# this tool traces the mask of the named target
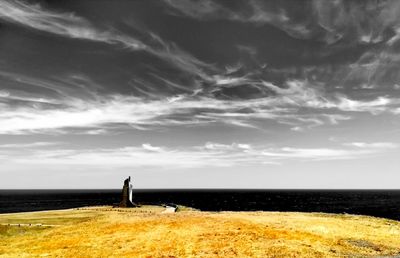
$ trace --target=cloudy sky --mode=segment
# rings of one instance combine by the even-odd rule
[[[37,1],[1,0],[0,9],[0,188],[118,188],[125,177],[132,176],[136,188],[398,188],[400,184],[400,1],[339,1],[185,0],[123,1],[99,0]]]

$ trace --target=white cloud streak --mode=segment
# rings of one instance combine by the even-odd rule
[[[54,146],[64,144],[60,142],[33,142],[31,143],[20,143],[4,144],[0,144],[0,149],[17,149],[34,148],[38,148],[43,147]]]
[[[102,166],[121,167],[166,167],[173,168],[206,167],[221,167],[244,166],[274,164],[280,164],[289,161],[310,161],[329,160],[336,159],[341,160],[363,158],[382,154],[398,147],[391,143],[375,143],[363,144],[362,147],[353,144],[344,148],[306,148],[290,147],[268,148],[241,143],[225,144],[209,142],[202,146],[182,147],[177,147],[173,148],[156,146],[146,143],[141,146],[130,146],[112,149],[84,149],[76,150],[70,149],[46,150],[34,150],[22,156],[14,156],[7,158],[7,162],[29,164],[68,165]]]
[[[164,150],[160,147],[150,145],[152,144],[144,143],[146,144],[142,144],[142,148],[149,151],[154,152],[160,152]]]
[[[263,86],[276,92],[276,96],[266,97],[257,99],[235,100],[221,100],[204,96],[194,96],[187,94],[183,94],[175,98],[168,98],[156,100],[145,100],[139,97],[115,95],[105,96],[98,96],[93,99],[85,100],[69,97],[64,104],[62,99],[59,100],[63,108],[55,107],[51,108],[44,106],[12,106],[4,103],[0,115],[0,134],[20,134],[47,131],[54,131],[72,128],[79,128],[88,129],[95,134],[101,131],[92,131],[111,124],[123,124],[141,128],[178,125],[222,123],[245,127],[256,127],[256,121],[267,120],[272,120],[295,127],[310,128],[327,124],[334,125],[340,121],[352,119],[351,112],[368,112],[372,114],[379,114],[383,112],[395,112],[400,101],[384,97],[369,101],[351,100],[344,96],[338,96],[334,98],[325,98],[321,92],[301,81],[293,81],[287,83],[287,89],[280,88],[270,83],[263,82]],[[11,94],[2,98],[15,98]]]
[[[345,143],[342,145],[355,147],[359,148],[375,149],[394,149],[398,147],[398,145],[394,143],[388,142],[375,142],[371,143],[361,142],[353,142],[349,143]]]
[[[0,18],[10,22],[29,27],[34,29],[72,38],[85,39],[87,40],[103,42],[111,44],[121,43],[125,46],[134,49],[134,50],[145,49],[146,47],[143,43],[131,37],[123,36],[110,32],[104,31],[98,29],[85,19],[77,16],[72,13],[58,13],[43,9],[39,4],[33,5],[28,4],[22,1],[11,1],[5,0],[0,2]]]

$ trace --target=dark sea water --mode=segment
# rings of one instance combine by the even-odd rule
[[[140,204],[166,204],[173,203],[193,207],[205,211],[296,211],[317,212],[361,214],[400,220],[400,190],[302,190],[206,190],[134,190],[134,201]],[[98,205],[112,205],[119,202],[122,190],[106,190],[0,190],[0,213],[61,209]]]

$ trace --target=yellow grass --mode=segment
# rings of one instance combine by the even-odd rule
[[[37,212],[0,215],[0,257],[169,257],[369,257],[400,255],[400,222],[364,216],[336,215],[313,213],[253,212],[225,212],[215,213],[186,210],[172,214],[162,213],[163,207],[145,206],[140,208],[126,209],[113,209],[109,207],[98,207],[57,211]]]

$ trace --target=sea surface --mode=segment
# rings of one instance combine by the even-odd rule
[[[134,202],[141,204],[176,204],[188,206],[205,211],[296,211],[315,212],[361,214],[400,220],[400,190],[216,190],[205,189],[201,190],[134,190]],[[0,190],[0,213],[4,213],[62,209],[98,205],[110,205],[117,204],[121,197],[121,190],[113,190],[99,189],[97,190]]]

